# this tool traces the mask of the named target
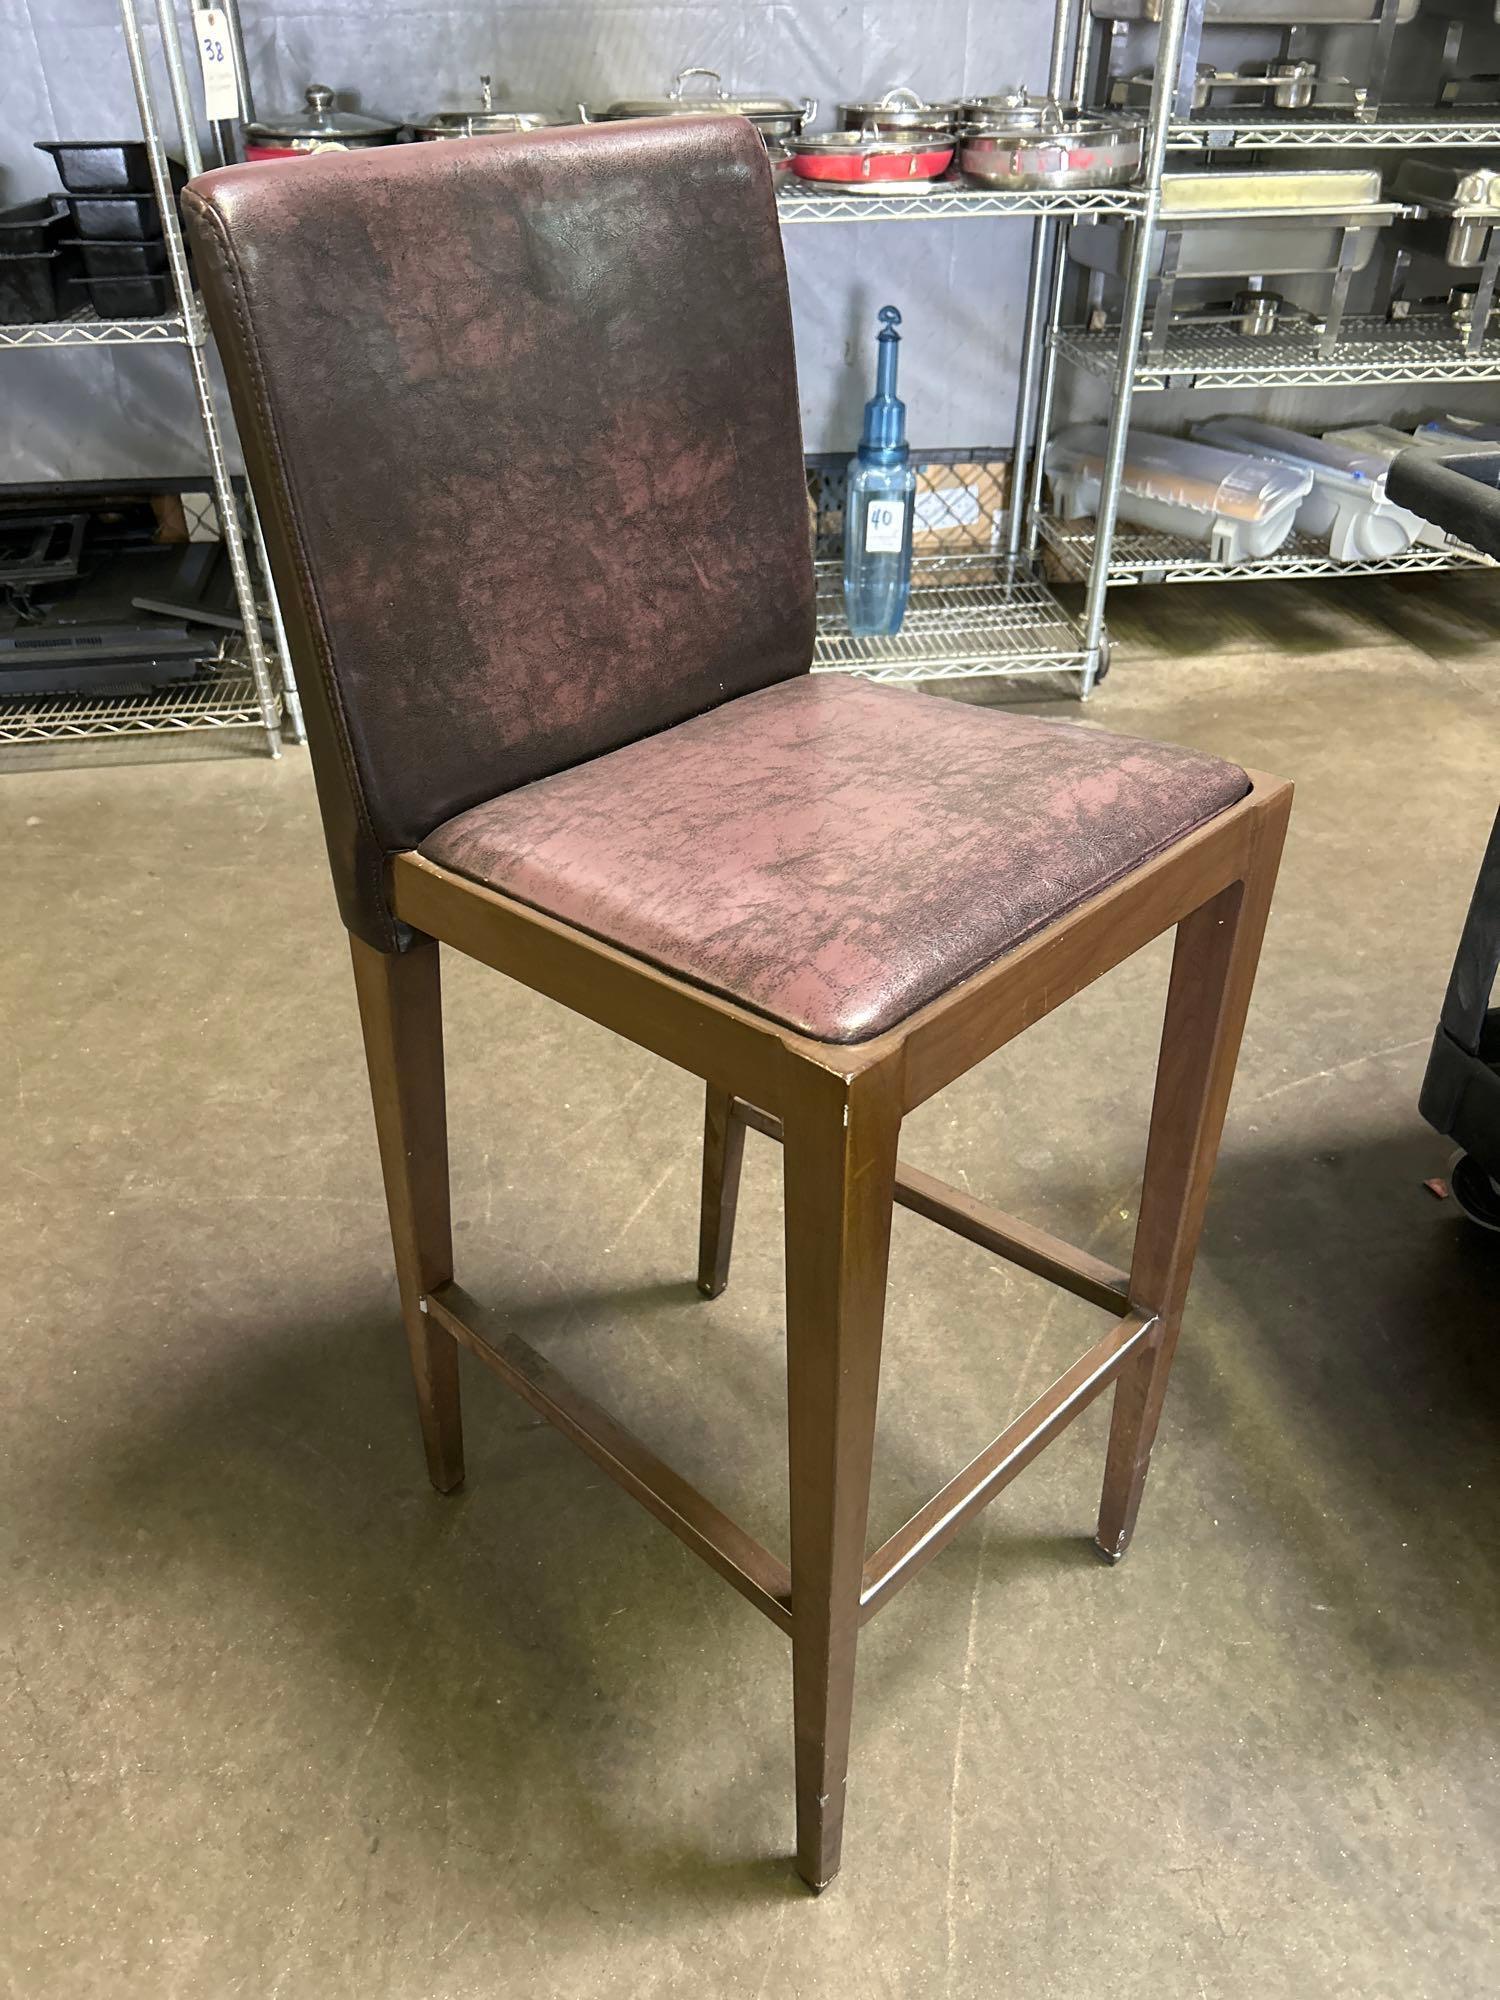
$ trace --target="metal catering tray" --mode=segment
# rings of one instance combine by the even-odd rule
[[[1442,255],[1447,263],[1463,267],[1482,263],[1493,231],[1500,222],[1500,169],[1412,157],[1402,161],[1393,188],[1397,198],[1420,205],[1431,213],[1431,222],[1414,224],[1407,233],[1411,241]]]
[[[1345,268],[1362,270],[1373,257],[1378,233],[1402,212],[1400,204],[1382,201],[1379,171],[1362,169],[1170,174],[1163,177],[1160,223],[1152,244],[1151,274],[1161,272],[1167,238],[1180,232],[1175,268],[1176,277],[1226,279],[1258,275],[1304,275],[1331,272],[1339,266],[1345,231],[1353,233]],[[1115,275],[1122,274],[1129,254],[1124,228],[1111,222],[1076,224],[1069,237],[1069,253],[1085,267]]]
[[[1311,0],[1311,4],[1296,6],[1292,0],[1205,0],[1204,20],[1306,25],[1375,24],[1379,17],[1378,0]],[[1163,14],[1163,0],[1093,0],[1092,10],[1096,17],[1111,20],[1160,22]],[[1421,0],[1400,0],[1396,12],[1397,22],[1405,23],[1417,14]]]

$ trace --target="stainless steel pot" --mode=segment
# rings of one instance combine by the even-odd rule
[[[1022,85],[1016,85],[1000,92],[963,98],[958,104],[960,125],[982,125],[993,131],[1005,130],[1019,132],[1038,130],[1050,120],[1054,122],[1062,117],[1061,107],[1050,97],[1028,93]]]
[[[480,101],[477,106],[451,108],[438,111],[412,127],[421,140],[447,140],[531,130],[570,122],[565,115],[557,112],[496,106],[494,102],[491,76],[480,75]]]
[[[288,158],[323,151],[360,149],[395,142],[404,128],[399,122],[368,115],[337,110],[334,90],[315,82],[305,89],[303,110],[258,119],[245,124],[246,156],[249,160]]]
[[[813,99],[794,100],[726,92],[719,71],[693,65],[678,72],[665,96],[617,100],[601,110],[579,105],[580,116],[585,122],[712,113],[747,117],[767,139],[792,139],[816,116],[817,104]],[[689,95],[685,88],[688,78],[707,78],[714,87],[711,92]]]
[[[928,103],[910,87],[902,85],[888,90],[878,100],[840,102],[837,107],[840,129],[856,131],[870,129],[882,134],[953,130],[959,121],[959,106],[953,102]]]
[[[966,127],[960,138],[959,164],[964,174],[988,187],[1016,191],[1083,189],[1122,185],[1134,178],[1140,166],[1144,128],[1141,119],[1104,117],[1072,119],[1057,118],[1035,131],[977,125]]]
[[[929,186],[951,166],[956,145],[952,132],[922,130],[885,134],[868,127],[862,131],[837,131],[800,136],[786,142],[797,179],[837,188],[841,192],[879,192]]]

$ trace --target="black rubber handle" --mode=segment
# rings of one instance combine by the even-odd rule
[[[1500,559],[1500,451],[1466,450],[1449,453],[1418,445],[1399,453],[1392,461],[1385,488],[1390,501],[1420,516],[1483,553]]]

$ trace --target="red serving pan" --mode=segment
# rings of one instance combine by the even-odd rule
[[[941,176],[952,163],[955,149],[953,139],[926,134],[919,144],[892,144],[888,139],[872,143],[863,134],[846,132],[819,135],[816,139],[791,142],[793,172],[800,178],[826,183],[849,184],[928,182]]]

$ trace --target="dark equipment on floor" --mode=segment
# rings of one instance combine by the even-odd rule
[[[57,503],[0,502],[0,702],[27,700],[46,695],[138,691],[192,679],[219,663],[226,635],[241,630],[223,543],[162,540],[158,516],[148,498],[95,500],[81,495],[67,512],[68,488],[59,487]]]
[[[1462,1149],[1450,1171],[1450,1188],[1465,1213],[1482,1226],[1500,1232],[1500,1009],[1492,1005],[1500,955],[1500,820],[1498,816],[1485,852],[1456,955],[1419,1102],[1422,1117]],[[1500,451],[1484,449],[1440,450],[1420,446],[1397,456],[1388,478],[1388,497],[1500,560]]]

